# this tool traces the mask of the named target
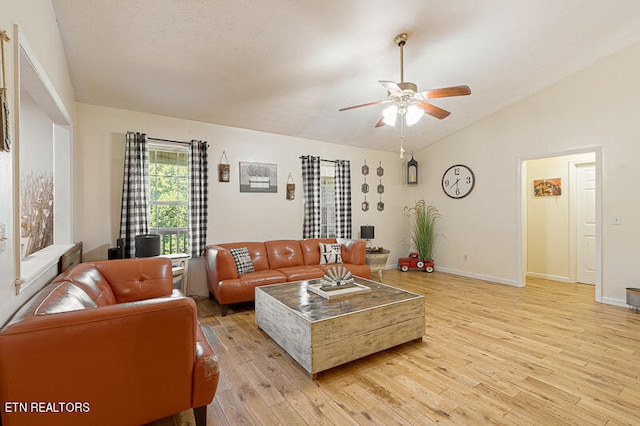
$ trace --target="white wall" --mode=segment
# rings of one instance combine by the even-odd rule
[[[18,24],[35,52],[39,61],[68,110],[72,111],[74,97],[62,44],[52,6],[50,0],[3,0],[0,15],[0,29],[7,31],[12,40],[5,44],[5,64],[10,112],[10,132],[15,138],[16,132],[14,93],[15,84],[14,73],[15,66],[13,53],[16,41],[13,35],[13,25]],[[13,265],[16,254],[13,248],[13,229],[17,219],[13,217],[13,165],[16,160],[14,149],[11,153],[0,152],[0,223],[5,223],[9,240],[5,242],[5,250],[0,252],[0,324],[4,323],[13,313],[20,306],[48,279],[42,276],[39,282],[34,283],[18,296],[15,295],[14,279],[15,273]]]
[[[520,269],[520,203],[519,174],[521,160],[601,146],[602,154],[602,297],[604,302],[624,305],[626,287],[637,284],[637,237],[640,233],[640,201],[635,194],[634,183],[640,181],[640,168],[636,166],[640,153],[640,101],[640,79],[636,76],[640,65],[640,44],[606,59],[577,74],[422,151],[419,156],[431,174],[429,188],[443,215],[443,232],[447,235],[438,252],[438,263],[448,270],[516,285],[520,284],[523,275]],[[460,200],[448,199],[439,187],[441,174],[454,163],[465,163],[474,170],[477,182],[472,195]],[[623,217],[623,226],[612,226],[610,218],[614,215]]]
[[[20,138],[21,142],[20,147],[20,172],[21,176],[33,172],[39,171],[49,173],[53,173],[53,154],[54,150],[53,139],[53,121],[26,90],[22,90],[20,102],[20,115],[21,127]]]
[[[322,158],[350,160],[352,177],[353,237],[358,238],[360,225],[370,224],[375,226],[376,239],[372,243],[392,249],[388,264],[395,265],[397,257],[406,255],[408,248],[403,211],[406,185],[402,182],[406,159],[400,160],[397,154],[351,147],[167,117],[77,103],[77,116],[75,122],[76,164],[76,237],[84,242],[85,260],[106,258],[108,248],[114,245],[119,232],[119,227],[125,134],[127,130],[143,132],[152,137],[182,141],[197,139],[209,141],[209,212],[207,243],[219,243],[237,241],[260,241],[274,239],[302,239],[303,207],[301,166],[300,155],[318,155]],[[239,193],[239,160],[278,164],[278,192],[274,194]],[[367,213],[359,209],[364,197],[359,187],[364,180],[360,172],[365,159],[374,172],[380,161],[385,170],[382,180],[386,192],[381,196],[386,208],[382,213],[374,208],[380,197],[367,195],[372,207]],[[232,169],[230,183],[219,183],[217,177],[217,166],[224,149]],[[206,287],[198,272],[198,265],[191,265],[190,294],[206,294]],[[296,185],[296,196],[294,201],[286,200],[285,189],[289,171]],[[368,181],[372,185],[374,194],[378,180],[372,180],[370,175]]]

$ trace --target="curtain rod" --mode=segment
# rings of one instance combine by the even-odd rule
[[[190,145],[191,143],[192,142],[179,141],[164,139],[151,137],[147,137],[148,140],[156,141],[160,141],[165,142],[183,144]],[[207,147],[209,147],[209,145],[207,142]]]
[[[339,160],[329,160],[320,158],[321,161],[336,163]],[[302,159],[306,157],[310,157],[308,156],[300,156],[299,159]]]

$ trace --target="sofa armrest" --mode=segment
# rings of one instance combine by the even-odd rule
[[[192,405],[194,408],[208,405],[212,400],[215,394],[219,380],[219,373],[218,359],[206,339],[202,328],[199,326],[197,330],[196,357],[193,374],[193,385]]]
[[[340,239],[336,240],[341,244],[341,256],[344,263],[346,263],[358,265],[362,265],[366,264],[366,245],[365,241],[361,240],[345,239]]]
[[[209,284],[209,288],[216,287],[221,281],[229,279],[238,279],[238,273],[233,257],[228,249],[217,245],[210,245],[205,247],[207,278]]]
[[[9,415],[24,425],[32,421],[71,424],[142,424],[191,407],[193,372],[196,355],[197,325],[195,301],[184,297],[167,297],[140,302],[126,303],[84,310],[37,316],[10,325],[0,332],[0,399],[4,401],[51,401],[82,402],[88,404],[88,412],[58,413],[3,413],[3,425]]]

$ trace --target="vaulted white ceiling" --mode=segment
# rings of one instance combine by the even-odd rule
[[[310,139],[392,151],[398,150],[400,129],[386,126],[374,129],[384,107],[379,105],[339,112],[339,108],[386,98],[386,92],[377,80],[399,81],[399,50],[393,39],[396,34],[406,32],[410,37],[404,49],[405,80],[416,83],[420,90],[464,84],[471,86],[472,96],[434,99],[432,103],[453,113],[443,121],[427,116],[404,133],[408,149],[420,149],[566,77],[611,54],[640,41],[640,1],[636,0],[393,0],[52,0],[62,35],[77,101]],[[604,80],[601,87],[593,88],[594,97],[608,84]]]

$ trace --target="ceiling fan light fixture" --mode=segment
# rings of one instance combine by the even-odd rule
[[[424,110],[415,105],[412,105],[408,107],[405,115],[406,119],[406,123],[409,127],[415,124],[421,119],[424,114]]]
[[[395,126],[396,120],[397,118],[398,108],[396,105],[392,105],[383,110],[383,122],[387,125],[391,126]]]

